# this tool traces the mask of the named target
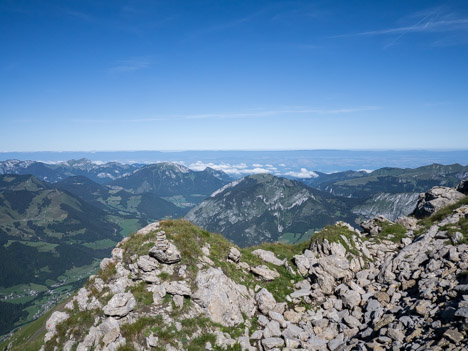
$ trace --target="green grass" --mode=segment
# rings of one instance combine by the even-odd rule
[[[468,196],[466,196],[456,203],[452,205],[447,206],[441,209],[431,216],[420,220],[419,219],[418,224],[422,227],[416,234],[421,234],[429,229],[430,227],[453,213],[453,211],[459,207],[464,205],[468,205]]]
[[[458,241],[457,245],[462,244],[467,244],[468,242],[468,218],[462,218],[458,223],[454,224],[449,224],[445,226],[442,227],[441,230],[445,230],[450,234],[448,235],[453,235],[457,232],[459,232],[463,235],[463,239],[459,242]]]
[[[146,289],[147,285],[145,282],[141,282],[141,283],[134,286],[130,287],[130,290],[134,296],[136,300],[138,305],[142,306],[150,306],[153,302],[153,294],[149,291]]]
[[[138,219],[131,219],[114,216],[108,216],[108,219],[113,222],[117,224],[120,228],[120,234],[122,237],[126,237],[134,233],[141,228],[141,224],[140,224]]]
[[[79,311],[76,307],[75,310],[70,314],[69,318],[64,321],[56,326],[56,336],[51,340],[45,344],[45,351],[54,351],[57,346],[60,350],[64,344],[69,338],[72,333],[75,339],[82,340],[86,336],[94,322],[96,315],[96,311]]]
[[[393,242],[398,243],[405,237],[406,237],[407,230],[400,224],[396,223],[394,224],[386,222],[381,222],[382,231],[378,234],[377,238],[381,240],[389,240]]]
[[[103,270],[99,270],[97,275],[106,283],[108,283],[111,279],[117,272],[116,268],[116,264],[112,262],[111,262],[107,264]]]
[[[124,249],[123,260],[126,264],[132,263],[131,258],[134,254],[139,256],[143,255],[147,255],[149,251],[154,245],[156,238],[156,232],[152,232],[145,235],[136,234],[132,234],[129,238],[124,244],[122,248]]]
[[[6,288],[0,288],[0,293],[4,294],[17,293],[21,293],[25,291],[30,289],[35,290],[39,292],[47,291],[48,289],[46,286],[38,284],[32,283],[28,284],[21,284]]]
[[[337,225],[328,225],[318,232],[312,236],[311,242],[322,243],[326,238],[330,243],[333,242],[341,243],[347,252],[355,256],[360,256],[360,253],[356,247],[355,242],[356,233],[343,226]],[[349,244],[342,238],[344,237],[348,240]]]
[[[229,253],[230,248],[236,246],[221,235],[210,233],[184,220],[167,220],[161,222],[162,228],[166,231],[167,235],[175,244],[181,252],[182,258],[182,263],[187,265],[187,272],[191,275],[190,280],[193,281],[196,275],[198,269],[194,263],[199,261],[199,257],[202,257],[201,247],[210,243],[210,258],[215,264],[215,266],[221,268],[225,274],[236,282],[246,285],[249,288],[253,288],[257,285],[267,288],[274,296],[278,302],[286,301],[286,296],[293,292],[290,281],[292,280],[296,282],[303,279],[299,274],[295,275],[290,274],[284,266],[279,267],[262,261],[256,256],[252,254],[252,251],[259,248],[272,251],[281,259],[286,258],[291,265],[293,256],[302,253],[304,249],[308,247],[307,242],[292,245],[277,243],[267,243],[254,247],[240,249],[242,255],[241,261],[248,263],[250,266],[263,264],[279,272],[280,277],[270,282],[264,282],[259,280],[250,273],[245,272],[226,260]]]
[[[278,238],[278,242],[286,244],[293,244],[305,242],[308,242],[312,236],[314,231],[310,230],[306,231],[308,232],[302,233],[285,233]]]
[[[205,346],[207,342],[211,343],[214,350],[222,350],[215,345],[216,339],[214,332],[217,328],[228,333],[233,337],[242,335],[244,325],[240,333],[241,327],[237,328],[234,334],[233,329],[224,327],[219,324],[212,322],[209,318],[202,316],[192,318],[180,319],[181,329],[178,331],[174,324],[164,324],[162,316],[158,315],[155,317],[141,317],[134,323],[121,326],[122,335],[126,338],[127,344],[117,349],[120,351],[134,350],[131,343],[136,342],[141,344],[145,344],[145,338],[152,333],[159,338],[158,343],[161,350],[164,350],[167,344],[177,347],[177,342],[180,342],[186,350],[194,351],[205,350]],[[240,351],[240,345],[234,345],[233,347],[225,349],[231,351]],[[194,333],[202,334],[193,338]]]
[[[126,324],[121,326],[121,331],[122,335],[126,338],[127,344],[137,340],[142,341],[146,338],[145,332],[151,327],[158,325],[163,324],[162,316],[158,315],[155,317],[141,317],[135,322],[131,324]]]
[[[59,245],[57,244],[50,243],[43,241],[32,241],[12,240],[8,240],[8,242],[3,246],[7,247],[11,245],[12,243],[17,242],[22,244],[28,246],[36,248],[39,252],[51,252],[56,253],[55,248]]]
[[[157,276],[163,281],[168,281],[172,279],[173,277],[174,276],[166,272],[162,272]]]
[[[72,283],[83,279],[88,277],[92,274],[97,272],[99,266],[100,260],[96,259],[91,264],[72,268],[66,271],[61,275],[56,278],[60,281],[65,281],[68,283]]]
[[[115,246],[117,242],[114,241],[109,239],[103,239],[97,241],[83,244],[83,246],[93,249],[102,249],[111,248],[115,247]]]

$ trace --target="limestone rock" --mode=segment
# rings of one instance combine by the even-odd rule
[[[103,310],[105,315],[109,316],[118,317],[123,317],[133,310],[136,304],[136,301],[132,293],[119,293],[114,295],[108,303]]]
[[[245,286],[236,283],[225,275],[222,270],[210,267],[206,270],[199,271],[196,278],[196,284],[198,289],[192,296],[193,299],[214,322],[220,323],[226,326],[232,326],[237,325],[243,322],[242,312],[250,318],[255,312],[255,301]]]
[[[442,208],[455,203],[463,198],[465,195],[458,191],[452,188],[445,187],[439,186],[434,187],[426,193],[421,195],[416,208],[413,214],[417,218],[421,218],[428,217]]]
[[[252,272],[263,280],[267,281],[271,281],[279,277],[281,275],[276,271],[272,270],[266,266],[264,265],[259,265],[261,266],[251,267]]]
[[[272,337],[271,338],[267,338],[262,340],[262,346],[263,346],[265,350],[277,349],[282,348],[283,344],[284,346],[284,341],[282,338]]]
[[[275,309],[276,305],[277,304],[275,299],[271,293],[267,290],[267,289],[263,288],[256,294],[256,302],[257,300],[259,310],[266,315],[271,311]]]
[[[160,226],[159,222],[154,222],[152,223],[151,223],[137,231],[137,234],[140,234],[145,235],[153,231],[159,230]]]
[[[164,282],[163,286],[165,287],[166,292],[172,295],[191,296],[192,292],[190,287],[186,281],[174,281],[170,282]]]
[[[371,235],[375,235],[379,234],[382,230],[382,223],[393,223],[383,216],[378,216],[363,222],[360,225],[364,232]]]
[[[413,230],[413,231],[418,229],[417,220],[417,219],[413,217],[401,216],[403,217],[399,217],[396,222],[401,225],[406,229],[409,230]]]
[[[259,257],[262,261],[273,264],[277,266],[280,266],[284,265],[285,261],[286,260],[282,260],[278,259],[274,253],[270,251],[259,249],[252,251],[252,255],[253,254]]]
[[[115,318],[109,317],[99,325],[97,329],[102,336],[102,341],[105,347],[106,346],[115,341],[120,335],[120,328],[119,324]]]
[[[144,272],[149,272],[153,271],[158,268],[159,264],[157,260],[155,258],[151,257],[148,255],[143,255],[138,258],[137,263],[138,268]]]
[[[46,328],[47,332],[44,339],[45,342],[52,339],[56,332],[56,326],[62,322],[69,318],[69,314],[65,312],[55,311],[46,322]]]
[[[228,259],[236,263],[238,263],[240,260],[241,255],[240,251],[236,248],[235,247],[231,247],[228,255]]]

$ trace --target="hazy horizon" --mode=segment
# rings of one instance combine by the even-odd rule
[[[372,150],[283,150],[275,151],[253,150],[247,151],[239,150],[235,151],[229,150],[191,151],[109,151],[83,152],[20,152],[0,153],[0,160],[12,159],[41,161],[49,163],[64,162],[74,159],[86,158],[94,162],[100,162],[104,163],[114,161],[124,163],[132,163],[147,164],[159,162],[177,162],[195,170],[202,170],[208,167],[223,171],[234,177],[257,173],[268,173],[303,178],[313,177],[315,172],[331,173],[348,170],[374,170],[385,167],[408,168],[414,168],[435,163],[448,165],[458,163],[462,165],[468,165],[468,150],[445,151],[415,150]]]

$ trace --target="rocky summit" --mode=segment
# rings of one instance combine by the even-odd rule
[[[451,199],[448,203],[419,220],[414,217],[403,217],[394,222],[380,216],[363,223],[361,232],[343,221],[328,226],[313,235],[310,242],[295,245],[269,244],[240,249],[219,235],[209,233],[185,221],[175,220],[155,222],[120,242],[112,252],[112,257],[102,260],[99,272],[65,304],[56,308],[44,321],[37,321],[8,340],[7,350],[115,350],[325,350],[333,351],[360,350],[466,350],[468,339],[468,197],[463,196],[454,201],[440,189],[433,189],[431,194],[421,197],[421,201],[431,201],[434,194]]]

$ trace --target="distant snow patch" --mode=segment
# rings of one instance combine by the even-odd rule
[[[228,184],[227,184],[214,192],[210,195],[210,197],[214,197],[219,194],[225,191],[225,190],[233,187],[240,183],[243,179],[239,179],[237,180],[232,182]]]

